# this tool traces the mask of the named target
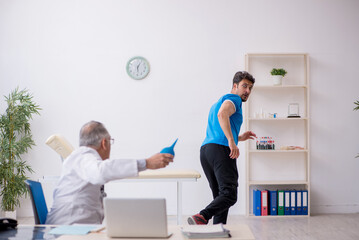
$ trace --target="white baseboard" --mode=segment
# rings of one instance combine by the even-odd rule
[[[352,204],[334,205],[313,205],[312,203],[311,208],[311,213],[316,214],[335,213],[359,213],[359,204]]]

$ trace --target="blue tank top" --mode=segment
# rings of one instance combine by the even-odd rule
[[[202,146],[209,143],[213,143],[221,145],[228,146],[228,141],[219,123],[217,115],[220,108],[224,101],[229,100],[234,104],[236,110],[234,114],[230,116],[230,121],[231,129],[235,143],[238,144],[238,138],[241,126],[243,122],[242,107],[242,99],[238,95],[234,94],[227,94],[223,96],[211,107],[208,118],[208,123],[206,133],[206,137],[202,144]]]

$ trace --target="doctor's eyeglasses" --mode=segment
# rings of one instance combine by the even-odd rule
[[[109,144],[113,145],[115,140],[113,139],[115,138],[109,138],[111,139],[106,139],[111,143]]]

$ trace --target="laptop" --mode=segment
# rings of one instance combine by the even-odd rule
[[[167,238],[171,236],[168,232],[167,223],[166,200],[161,198],[142,199],[136,198],[104,198],[104,211],[106,231],[108,237],[122,237],[126,238],[130,237],[143,238]]]

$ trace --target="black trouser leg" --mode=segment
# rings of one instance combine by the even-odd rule
[[[208,220],[214,216],[213,224],[221,223],[225,224],[227,219],[229,208],[236,203],[237,199],[238,176],[238,172],[236,163],[236,159],[231,159],[229,156],[230,151],[229,147],[215,144],[208,144],[201,147],[200,156],[202,166],[212,191],[213,201],[204,209],[199,213]]]
[[[220,214],[216,215],[214,215],[213,220],[213,224],[219,224],[221,223],[226,224],[229,210],[228,209],[224,211]]]

